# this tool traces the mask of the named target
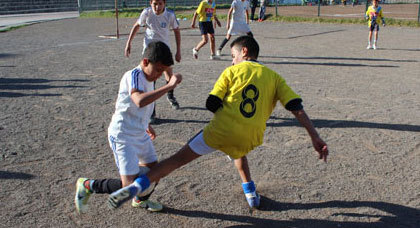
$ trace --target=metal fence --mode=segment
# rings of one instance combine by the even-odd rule
[[[282,16],[292,16],[315,17],[313,16],[348,18],[363,18],[365,11],[372,0],[268,0],[269,8],[274,9],[276,11],[271,10],[273,16],[281,15]],[[380,0],[380,4],[382,4],[384,9],[385,17],[397,19],[410,20],[414,20],[420,22],[420,0]],[[106,10],[110,10],[115,9],[115,5],[117,4],[118,9],[137,8],[147,7],[151,5],[149,0],[78,0],[79,11]],[[169,8],[173,8],[181,6],[188,7],[197,7],[202,0],[166,0],[166,6]],[[231,4],[232,0],[216,0],[217,4]],[[305,6],[305,8],[290,10],[294,6]],[[289,13],[293,10],[292,14]]]

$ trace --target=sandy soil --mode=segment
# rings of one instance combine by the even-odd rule
[[[367,26],[353,25],[254,23],[251,27],[261,47],[260,61],[280,73],[303,98],[305,109],[312,119],[320,134],[329,145],[331,152],[328,163],[319,162],[305,131],[279,104],[268,122],[264,144],[249,154],[252,175],[262,196],[262,208],[256,211],[249,211],[241,190],[240,179],[231,162],[219,152],[203,157],[180,169],[161,181],[153,198],[166,205],[162,213],[151,213],[126,205],[117,210],[110,210],[106,205],[107,195],[95,195],[90,199],[90,211],[82,216],[76,215],[73,200],[77,177],[114,178],[118,176],[112,153],[107,143],[106,130],[113,112],[120,76],[139,62],[142,36],[135,37],[133,56],[128,59],[122,55],[127,36],[117,39],[105,39],[98,36],[114,33],[115,24],[112,19],[72,19],[32,25],[0,35],[0,166],[1,192],[0,227],[266,227],[420,227],[420,63],[420,29],[389,27],[380,28],[379,50],[366,50]],[[182,61],[173,68],[184,75],[184,82],[175,91],[182,108],[174,112],[164,98],[157,101],[157,111],[160,122],[155,127],[158,134],[155,144],[160,159],[166,158],[178,149],[211,119],[212,114],[204,108],[205,99],[217,77],[231,63],[227,48],[221,61],[209,61],[209,46],[202,48],[198,61],[192,58],[191,49],[200,39],[199,30],[184,29],[182,33]],[[124,19],[120,21],[122,35],[128,33],[135,19]],[[217,28],[215,41],[219,44],[226,30]],[[187,27],[189,22],[182,20],[181,27]]]

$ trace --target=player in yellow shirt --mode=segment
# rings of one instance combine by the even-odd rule
[[[195,28],[196,18],[199,17],[199,26],[202,37],[202,39],[193,50],[193,56],[196,60],[198,57],[198,51],[207,43],[210,38],[210,50],[211,54],[210,59],[215,60],[221,59],[215,55],[215,44],[214,29],[212,21],[214,19],[219,27],[221,27],[221,24],[216,15],[216,5],[215,1],[211,0],[202,0],[194,14],[191,26],[193,28]]]
[[[259,46],[255,39],[249,36],[240,36],[231,43],[232,65],[224,71],[217,81],[206,102],[206,108],[215,113],[214,117],[209,124],[174,155],[152,167],[148,173],[137,178],[133,184],[111,194],[108,201],[110,207],[117,208],[145,189],[152,183],[166,176],[176,169],[203,155],[220,150],[234,159],[234,163],[240,175],[246,200],[251,208],[257,208],[260,204],[260,197],[251,178],[246,155],[257,146],[262,144],[266,123],[278,100],[288,110],[292,112],[307,131],[320,158],[326,161],[328,154],[328,149],[326,144],[320,137],[303,109],[302,100],[286,83],[282,77],[267,67],[257,61],[259,50]]]
[[[382,23],[384,27],[385,25],[385,21],[383,15],[382,6],[381,8],[378,4],[378,0],[373,0],[372,4],[368,9],[365,16],[368,21],[369,19],[368,27],[369,25],[369,37],[367,49],[377,49],[377,44],[379,28],[379,23],[383,22]],[[375,31],[375,36],[373,44],[373,47],[371,44],[372,36],[372,32]]]

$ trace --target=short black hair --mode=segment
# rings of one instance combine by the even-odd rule
[[[166,66],[170,66],[174,64],[173,58],[170,49],[164,42],[160,41],[152,41],[152,42],[148,44],[144,52],[143,57],[144,58],[148,59],[151,63],[155,63],[159,62]]]
[[[248,50],[248,57],[249,57],[257,59],[259,54],[259,46],[257,42],[253,37],[246,35],[236,38],[231,44],[230,47],[232,48],[235,46],[240,49],[245,46]]]

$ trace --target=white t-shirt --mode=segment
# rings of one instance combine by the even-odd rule
[[[143,46],[143,51],[152,40],[162,41],[170,47],[169,36],[170,28],[175,29],[179,28],[179,23],[176,18],[174,12],[165,8],[163,13],[156,15],[151,7],[150,7],[143,10],[137,22],[141,26],[146,28]]]
[[[131,91],[133,88],[144,92],[154,91],[154,83],[147,80],[140,66],[139,66],[131,70],[126,72],[121,79],[118,95],[115,107],[115,112],[112,117],[108,130],[109,135],[112,135],[118,142],[125,142],[134,137],[139,138],[148,137],[146,130],[150,121],[150,118],[153,112],[154,106],[154,102],[141,108],[135,105],[131,98]]]
[[[232,14],[233,16],[232,20],[234,20],[230,23],[235,22],[246,22],[246,11],[249,7],[249,1],[247,0],[243,1],[239,0],[233,0],[231,7],[234,9]]]

